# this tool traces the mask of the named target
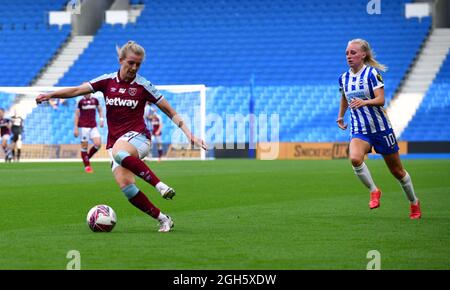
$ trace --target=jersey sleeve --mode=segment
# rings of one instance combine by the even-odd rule
[[[143,85],[144,89],[144,93],[147,100],[152,103],[155,104],[159,103],[164,97],[163,96],[159,90],[149,81],[145,81]]]
[[[370,72],[369,79],[369,81],[372,86],[373,90],[377,89],[381,87],[384,87],[384,83],[383,79],[381,75],[377,70],[373,68]]]
[[[107,84],[107,82],[110,77],[108,74],[104,74],[88,82],[92,89],[92,91],[93,93],[99,91],[103,93],[106,88]]]
[[[342,78],[344,77],[341,75],[338,80],[339,84],[339,91],[341,95],[342,95],[344,91]]]

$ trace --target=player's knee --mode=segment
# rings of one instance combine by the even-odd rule
[[[121,165],[123,160],[127,157],[130,156],[131,156],[130,153],[124,150],[119,150],[113,154],[113,157],[116,162]]]
[[[131,199],[132,198],[138,194],[139,190],[134,183],[129,183],[129,184],[122,186],[121,185],[121,190],[127,198],[127,199]]]
[[[351,162],[353,167],[357,167],[361,165],[363,162],[363,158],[353,156],[351,157],[350,158],[350,162]]]
[[[87,150],[88,146],[88,142],[81,142],[81,148],[85,150]]]
[[[390,170],[392,174],[395,178],[399,180],[403,178],[405,176],[405,172],[403,168],[401,167],[393,167],[395,168],[390,168]]]

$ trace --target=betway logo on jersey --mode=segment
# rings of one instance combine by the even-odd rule
[[[108,98],[107,96],[106,101],[106,105],[117,106],[123,106],[130,107],[134,110],[137,106],[139,101],[137,100],[125,100],[118,97],[112,98]]]

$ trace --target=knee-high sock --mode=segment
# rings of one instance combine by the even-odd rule
[[[130,155],[124,158],[121,163],[121,166],[131,171],[137,176],[141,178],[153,186],[156,186],[160,181],[159,179],[143,161],[136,157]]]
[[[399,181],[402,188],[408,200],[412,203],[416,203],[417,201],[417,197],[416,197],[412,181],[410,175],[405,170],[406,174],[400,181],[399,179]]]
[[[89,150],[88,157],[90,160],[94,154],[99,150],[100,146],[96,147],[98,146],[94,146]]]
[[[364,185],[372,192],[376,190],[377,190],[377,188],[374,182],[370,172],[368,168],[364,162],[359,166],[357,167],[353,167],[353,169],[355,173]]]
[[[81,149],[81,156],[83,163],[85,167],[90,166],[90,163],[87,151],[86,149]]]

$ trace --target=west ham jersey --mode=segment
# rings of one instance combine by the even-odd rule
[[[80,113],[78,121],[78,127],[91,128],[93,128],[97,126],[96,121],[96,110],[99,104],[99,101],[94,97],[87,98],[83,96],[79,101],[77,105],[78,110],[79,109]]]
[[[119,73],[106,74],[94,79],[89,82],[93,92],[100,91],[104,94],[106,109],[106,113],[108,128],[108,137],[107,148],[111,148],[119,137],[130,131],[134,131],[144,133],[148,138],[152,138],[146,126],[143,118],[145,108],[147,101],[155,104],[161,101],[163,97],[153,84],[138,74],[132,82],[126,82],[120,79]]]
[[[340,76],[339,81],[340,90],[345,96],[349,104],[354,97],[366,100],[375,98],[374,90],[384,86],[382,78],[376,69],[372,67],[364,65],[362,69],[355,74],[350,70]],[[372,134],[392,128],[392,127],[383,106],[364,106],[356,109],[350,109],[351,125],[351,133],[356,134],[360,133],[365,134]]]
[[[6,135],[6,134],[10,135],[10,130],[8,126],[9,126],[11,121],[9,119],[3,118],[1,119],[0,120],[0,136]]]

